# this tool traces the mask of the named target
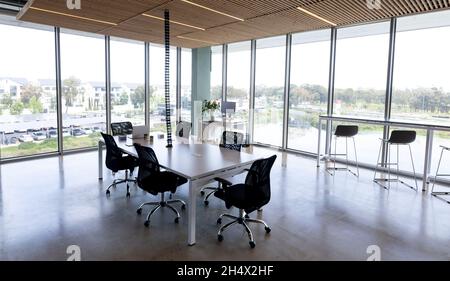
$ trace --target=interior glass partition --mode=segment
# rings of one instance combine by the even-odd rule
[[[284,98],[285,69],[286,45],[286,36],[279,36],[256,40],[256,56],[255,79],[255,97],[254,120],[254,133],[253,138],[255,142],[281,147],[282,142],[283,126]]]
[[[0,159],[25,156],[58,151],[58,135],[57,126],[55,64],[55,49],[54,28],[50,27],[20,22],[20,26],[14,17],[0,15],[0,37],[3,39],[0,44]]]
[[[72,149],[90,147],[96,146],[101,132],[106,132],[106,96],[105,73],[105,40],[104,36],[63,29],[61,29],[60,39],[61,53],[62,101],[63,133],[64,139],[63,143],[64,149]],[[119,97],[119,104],[122,99],[129,100],[125,97]],[[116,105],[116,99],[114,99],[114,105]]]
[[[319,116],[327,113],[329,72],[330,58],[330,46],[331,30],[323,30],[294,34],[292,36],[291,59],[291,66],[288,129],[288,148],[317,154],[318,124]],[[322,137],[322,142],[321,147],[325,148],[325,137]],[[325,130],[322,130],[322,136],[325,136]]]

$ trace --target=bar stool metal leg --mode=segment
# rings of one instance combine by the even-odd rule
[[[345,137],[345,154],[338,154],[337,151],[337,142],[339,138],[338,136],[335,136],[334,153],[331,153],[330,156],[334,156],[333,163],[333,167],[331,168],[326,168],[326,171],[332,176],[334,176],[336,171],[347,171],[354,175],[354,176],[359,177],[359,166],[357,158],[356,150],[356,146],[354,138],[352,136],[354,149],[357,172],[353,172],[350,168],[350,163],[348,155],[348,137]],[[336,167],[337,157],[338,156],[345,156],[345,169],[343,166],[342,168]],[[332,170],[333,172],[329,171]]]
[[[442,147],[442,149],[439,160],[435,178],[433,184],[432,188],[431,195],[439,199],[444,201],[449,204],[450,204],[450,200],[447,199],[442,196],[449,196],[450,194],[450,192],[435,192],[435,185],[438,178],[439,177],[450,177],[450,174],[439,174],[440,168],[441,165],[444,152],[447,149],[444,147]]]

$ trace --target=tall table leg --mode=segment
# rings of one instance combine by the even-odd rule
[[[196,191],[196,183],[190,180],[189,183],[189,191],[188,212],[188,245],[191,246],[195,245],[196,241],[196,200],[197,196]]]
[[[422,191],[426,192],[428,187],[431,168],[432,154],[433,140],[434,132],[432,129],[428,129],[427,132],[426,143],[425,156],[424,167],[423,178],[423,182]]]
[[[103,178],[103,144],[100,140],[98,143],[98,176],[99,180],[102,180]]]
[[[319,118],[318,133],[318,144],[317,148],[318,146],[317,155],[317,167],[320,167],[320,161],[321,139],[322,120],[323,119]]]

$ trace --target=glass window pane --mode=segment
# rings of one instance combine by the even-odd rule
[[[21,23],[19,28],[19,23],[12,17],[0,15],[0,36],[4,39],[0,45],[0,144],[1,148],[0,158],[6,158],[58,151],[57,137],[57,127],[56,100],[54,33],[53,28]]]
[[[101,132],[106,130],[106,110],[105,99],[106,95],[105,76],[105,40],[103,36],[89,34],[85,34],[68,30],[62,30],[60,35],[61,53],[61,72],[63,89],[62,98],[62,105],[64,145],[64,149],[72,149],[90,147],[96,146]]]
[[[254,141],[257,142],[277,146],[282,146],[283,120],[284,92],[285,72],[286,40],[286,36],[278,36],[276,37],[261,39],[256,41],[256,55],[255,88],[254,130]]]
[[[390,22],[377,23],[338,29],[337,33],[335,90],[334,105],[334,114],[343,115],[375,117],[384,117],[385,107],[385,98],[389,45]]]
[[[450,80],[448,76],[450,69],[450,23],[450,11],[432,13],[398,18],[395,56],[394,75],[394,90],[392,100],[392,118],[396,119],[441,124],[450,126]],[[432,158],[432,175],[435,174],[441,151],[440,145],[450,145],[450,133],[436,131],[434,136]],[[425,131],[418,130],[417,141],[411,146],[416,166],[419,173],[423,173],[422,169],[424,158],[426,139]],[[401,166],[403,170],[411,171],[408,154],[401,156]],[[442,173],[448,172],[444,165],[449,162],[444,162]]]
[[[192,53],[191,49],[182,49],[181,60],[181,120],[184,121],[191,122],[191,100],[192,84],[191,86],[192,80]]]
[[[318,125],[319,116],[327,112],[328,87],[330,56],[330,39],[331,33],[329,29],[323,31],[319,31],[295,34],[292,37],[290,90],[289,107],[289,121],[288,148],[309,152],[317,153]],[[322,142],[321,147],[324,148],[325,138],[325,130],[322,130]]]
[[[223,54],[223,47],[221,46],[212,46],[211,49],[212,56],[211,57],[211,99],[216,100],[221,100],[222,98],[222,76]]]
[[[145,123],[145,50],[143,42],[134,41],[115,38],[111,38],[110,46],[111,56],[111,122],[131,121],[133,125],[144,125]]]
[[[240,132],[246,134],[248,129],[249,111],[249,100],[250,78],[251,43],[250,41],[229,44],[228,47],[227,83],[227,102],[236,102],[236,111],[227,121],[227,126],[226,130],[231,130]]]
[[[150,46],[150,132],[166,132],[165,113],[165,51],[164,46],[160,45],[152,44]],[[172,129],[175,130],[175,126],[176,117],[175,113],[176,107],[176,48],[171,46],[170,53],[170,96],[171,118]]]

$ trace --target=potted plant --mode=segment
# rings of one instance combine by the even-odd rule
[[[202,113],[204,114],[208,112],[209,112],[210,117],[210,121],[214,121],[214,112],[220,109],[220,104],[218,100],[209,100],[211,101],[204,100],[202,108]]]

